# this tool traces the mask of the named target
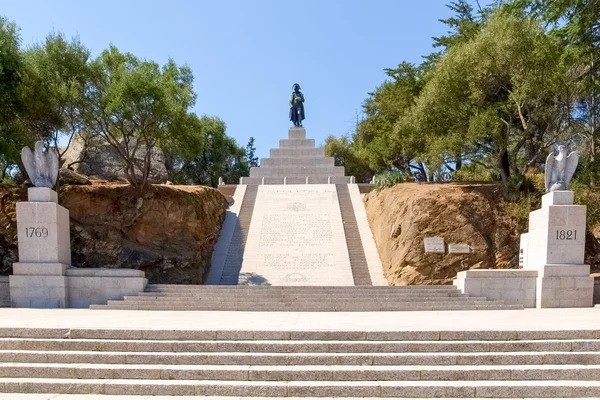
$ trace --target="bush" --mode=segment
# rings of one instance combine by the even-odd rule
[[[453,172],[452,177],[452,181],[459,182],[469,182],[494,181],[498,179],[491,170],[485,168],[478,164],[467,164],[460,169]]]
[[[378,174],[374,178],[374,184],[379,188],[390,187],[400,183],[408,182],[409,178],[406,174],[396,170],[391,170],[393,171],[388,171]]]

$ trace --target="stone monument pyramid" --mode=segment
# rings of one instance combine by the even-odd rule
[[[279,140],[279,148],[270,149],[270,158],[261,158],[260,167],[251,168],[249,177],[240,178],[240,184],[244,185],[261,184],[345,184],[354,183],[354,177],[345,176],[345,171],[344,167],[334,165],[334,157],[325,157],[323,147],[315,148],[315,140],[306,138],[306,128],[296,126],[289,129],[288,138]]]

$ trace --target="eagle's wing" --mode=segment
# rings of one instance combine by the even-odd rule
[[[553,176],[555,170],[554,167],[555,160],[554,156],[554,152],[551,152],[548,156],[546,160],[545,167],[545,183],[546,191],[548,192],[552,184]]]
[[[21,155],[22,162],[29,177],[32,182],[33,183],[36,178],[37,174],[36,163],[33,151],[29,147],[25,146],[22,150]]]
[[[46,156],[48,171],[48,175],[50,182],[53,186],[55,185],[58,177],[59,165],[59,161],[56,149],[52,148],[49,148]]]
[[[577,167],[579,159],[579,156],[577,151],[573,151],[567,156],[564,174],[565,185],[568,186],[569,183]]]

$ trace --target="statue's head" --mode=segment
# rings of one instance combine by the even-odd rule
[[[299,91],[301,88],[299,84],[298,83],[294,83],[292,88],[294,92],[295,91]]]

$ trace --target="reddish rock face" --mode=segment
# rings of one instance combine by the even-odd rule
[[[224,220],[227,203],[224,196],[217,189],[197,186],[170,186],[156,185],[151,187],[141,200],[136,199],[133,189],[126,185],[94,185],[90,186],[63,186],[60,192],[60,204],[70,210],[71,225],[72,263],[78,267],[136,268],[145,271],[151,283],[180,283],[199,284],[208,269],[213,248]],[[7,227],[5,235],[0,230],[0,247],[1,267],[0,274],[5,275],[10,273],[12,263],[17,261],[16,228],[14,205],[15,201],[26,201],[26,190],[18,188],[0,190],[0,199],[4,199],[3,208],[0,218],[0,226]]]
[[[496,186],[488,185],[416,184],[409,183],[397,185],[391,188],[370,192],[365,198],[367,213],[388,282],[393,285],[430,284],[450,284],[458,272],[474,268],[501,268],[516,267],[519,245],[517,228],[499,210],[500,195]],[[455,243],[468,244],[472,249],[470,254],[447,254],[425,253],[424,242],[425,237],[442,237],[446,245]]]

